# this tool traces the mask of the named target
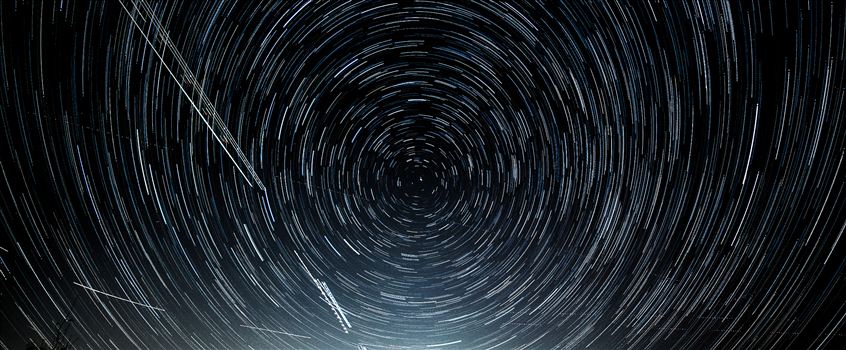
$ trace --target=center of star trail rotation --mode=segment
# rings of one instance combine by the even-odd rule
[[[0,130],[0,223],[0,346],[17,350],[29,342],[50,349],[75,337],[75,349],[567,349],[830,348],[846,342],[845,294],[846,156],[846,10],[840,2],[618,1],[509,2],[487,1],[48,1],[0,3]]]

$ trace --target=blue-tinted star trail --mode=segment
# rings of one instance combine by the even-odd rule
[[[0,8],[0,349],[211,349],[416,350],[439,349],[841,349],[846,340],[846,6],[842,1],[696,0],[644,1],[316,1],[8,0]]]

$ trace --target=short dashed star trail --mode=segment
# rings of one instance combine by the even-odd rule
[[[320,1],[2,0],[0,10],[0,349],[292,349],[841,349],[846,342],[846,10],[842,1],[700,0],[584,1]]]

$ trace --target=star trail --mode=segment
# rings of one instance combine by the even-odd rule
[[[372,0],[322,1],[3,0],[0,9],[0,348],[147,349],[841,349],[846,341],[846,10],[842,1],[700,0],[668,1],[498,1]]]

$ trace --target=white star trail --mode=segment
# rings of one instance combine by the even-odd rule
[[[264,328],[245,325],[241,325],[241,327],[242,327],[258,331],[267,332],[295,337],[307,339],[311,339],[311,337],[289,333],[281,331],[273,330]]]

